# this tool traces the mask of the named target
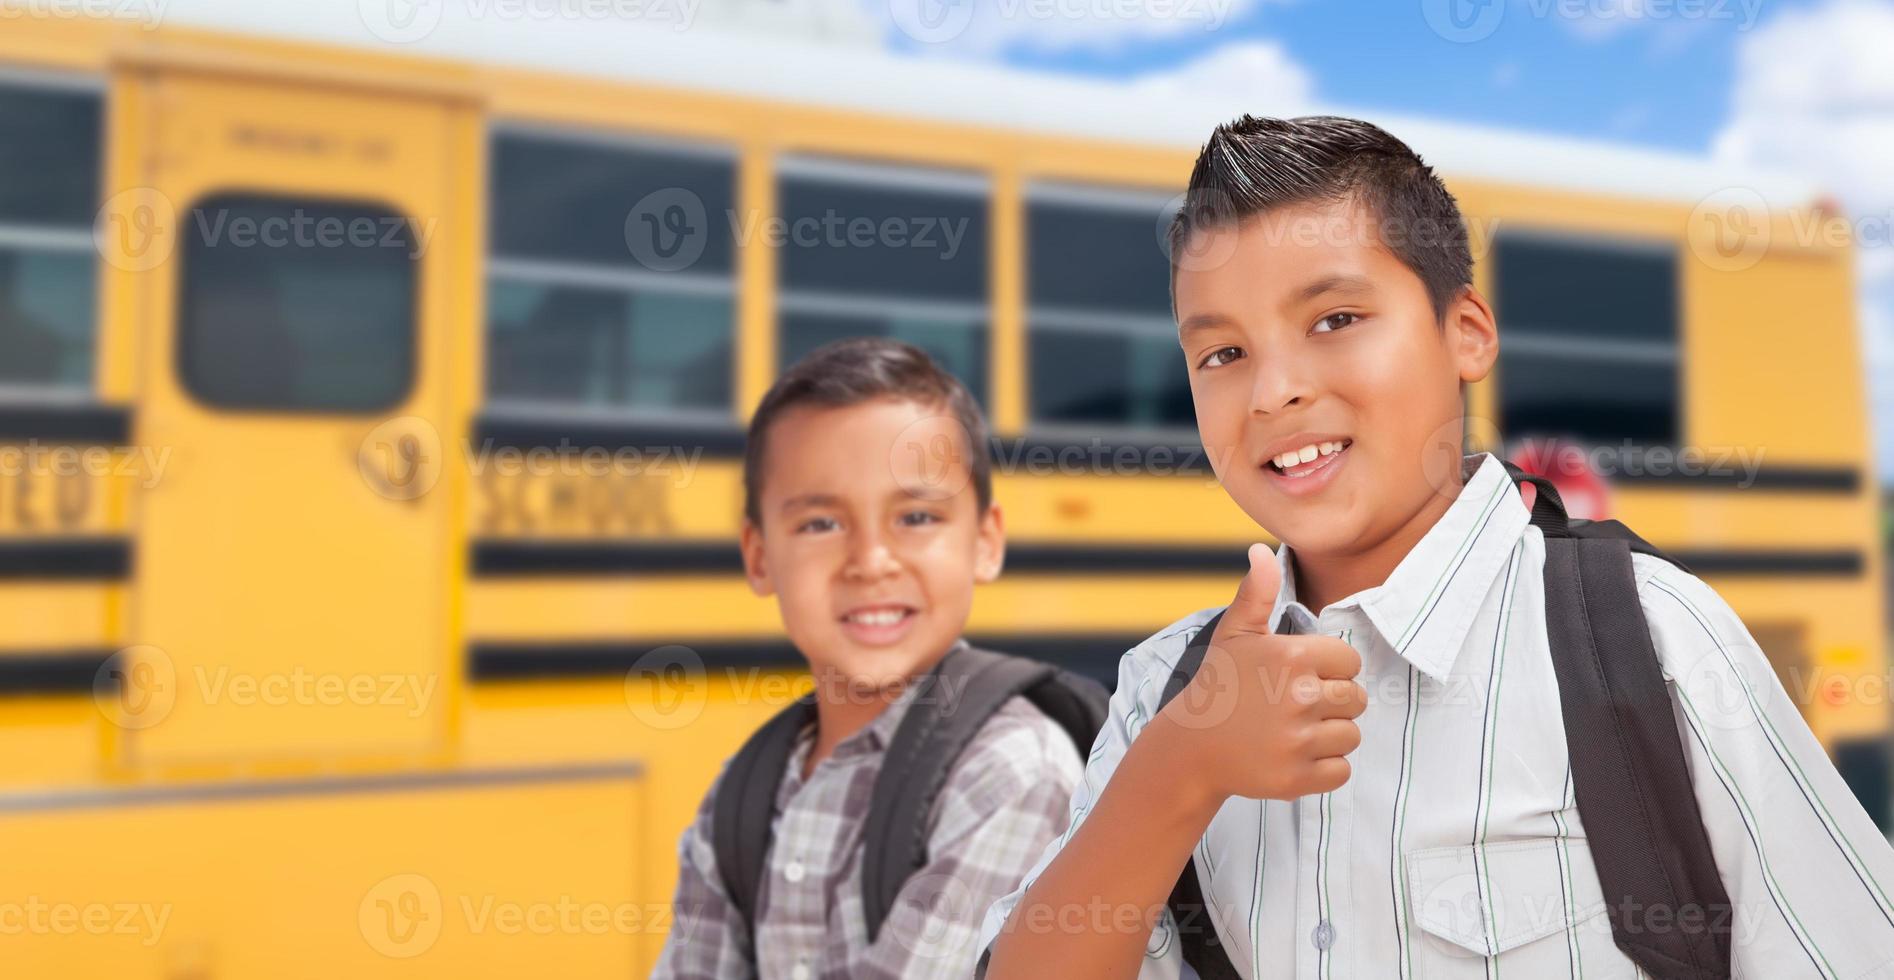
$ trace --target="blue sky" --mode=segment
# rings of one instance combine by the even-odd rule
[[[1663,21],[1600,16],[1626,0],[1587,0],[1584,4],[1511,3],[1493,33],[1476,43],[1455,43],[1432,32],[1422,2],[1332,3],[1306,1],[1252,5],[1214,30],[1196,29],[1113,45],[1058,49],[1018,44],[1003,52],[1003,59],[1018,66],[1117,78],[1175,69],[1223,46],[1254,39],[1279,43],[1314,80],[1317,94],[1326,102],[1506,126],[1630,141],[1703,152],[1729,112],[1736,41],[1754,29],[1735,2],[1724,7],[1725,17],[1700,16]],[[1771,2],[1756,9],[1757,24],[1807,3]],[[1561,17],[1557,10],[1589,8],[1589,18]]]

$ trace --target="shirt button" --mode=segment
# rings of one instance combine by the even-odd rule
[[[790,973],[792,980],[810,980],[812,974],[810,969],[806,962],[798,962],[793,967]]]
[[[1312,935],[1313,944],[1318,951],[1327,951],[1332,947],[1335,939],[1335,930],[1332,924],[1327,920],[1322,920],[1315,928]]]
[[[783,873],[786,880],[791,883],[799,883],[804,879],[806,871],[804,865],[799,861],[792,860],[785,867]],[[799,966],[805,973],[807,968]]]

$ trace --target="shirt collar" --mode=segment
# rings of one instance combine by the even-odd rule
[[[1445,682],[1478,608],[1531,518],[1503,464],[1487,452],[1466,456],[1462,461],[1463,485],[1453,504],[1396,567],[1384,583],[1338,601],[1334,607],[1357,607],[1399,655],[1431,678]],[[1285,544],[1277,550],[1282,582],[1271,620],[1272,631],[1291,608],[1296,608],[1292,550]]]
[[[893,700],[867,725],[836,745],[831,757],[844,758],[884,751],[891,742],[902,721],[917,699],[921,679],[927,675],[923,673],[915,676]],[[816,724],[812,723],[801,729],[794,755],[799,761],[813,745]],[[967,642],[962,639],[949,649],[950,653]]]

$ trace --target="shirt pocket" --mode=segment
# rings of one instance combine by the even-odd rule
[[[1547,977],[1634,978],[1634,967],[1613,944],[1607,907],[1587,843],[1581,839],[1542,837],[1479,845],[1460,845],[1410,851],[1405,858],[1412,918],[1417,931],[1413,947],[1418,976],[1430,978],[1483,977],[1488,961],[1515,976]]]

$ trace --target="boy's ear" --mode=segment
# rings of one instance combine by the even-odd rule
[[[975,582],[988,583],[997,579],[1003,567],[1005,554],[1005,541],[1003,517],[1000,506],[996,503],[991,503],[981,518],[978,536],[975,569]]]
[[[764,559],[764,547],[762,530],[747,517],[742,520],[740,532],[740,545],[746,578],[753,593],[761,598],[774,594],[775,590]]]
[[[1448,308],[1444,329],[1461,381],[1468,383],[1484,380],[1491,371],[1498,356],[1497,322],[1489,302],[1475,287],[1468,286]]]

